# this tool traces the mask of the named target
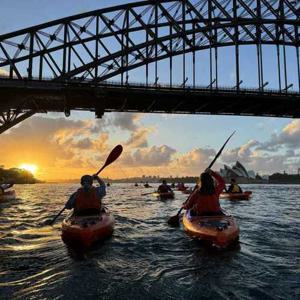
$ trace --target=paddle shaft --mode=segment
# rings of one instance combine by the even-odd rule
[[[155,192],[149,192],[151,193],[146,193],[140,194],[143,196],[153,194]]]
[[[52,220],[49,224],[50,225],[52,225],[55,221],[62,213],[66,208],[65,206]]]

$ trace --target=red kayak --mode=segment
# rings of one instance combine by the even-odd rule
[[[239,200],[249,200],[250,196],[251,198],[252,192],[250,191],[246,191],[242,193],[221,193],[220,195],[220,199]]]
[[[183,224],[185,232],[192,238],[204,241],[208,243],[212,246],[220,248],[225,248],[234,242],[238,240],[239,236],[239,229],[237,224],[232,216],[228,215],[204,216],[191,216],[188,210],[183,217]]]
[[[113,232],[114,228],[114,219],[112,215],[107,211],[102,213],[99,215],[77,216],[71,216],[66,218],[62,223],[62,239],[67,243],[72,243],[81,246],[85,247],[89,247],[94,243],[105,239],[111,236]]]

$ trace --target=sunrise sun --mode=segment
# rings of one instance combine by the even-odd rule
[[[19,168],[28,171],[34,175],[36,172],[38,168],[37,166],[33,164],[28,164],[24,163],[20,165]]]

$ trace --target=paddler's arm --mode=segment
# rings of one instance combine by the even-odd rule
[[[173,191],[169,185],[167,185],[168,189],[172,194],[173,192]]]
[[[103,198],[106,194],[106,185],[104,181],[97,175],[93,175],[93,179],[97,181],[99,185],[100,186],[96,187],[98,196],[101,198]]]
[[[204,171],[208,173],[217,181],[217,185],[215,189],[216,193],[217,194],[221,194],[224,189],[225,187],[226,189],[226,185],[224,179],[219,174],[215,172],[210,169],[206,169],[208,170]]]

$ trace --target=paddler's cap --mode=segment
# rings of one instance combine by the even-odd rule
[[[82,186],[87,185],[85,184],[92,185],[93,183],[93,177],[89,175],[85,175],[81,177],[81,184]]]

